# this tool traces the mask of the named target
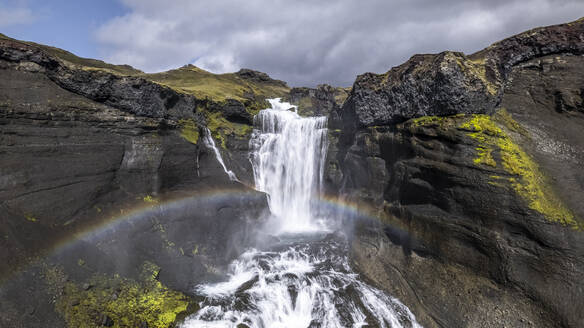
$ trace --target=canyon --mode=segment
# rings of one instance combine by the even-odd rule
[[[148,74],[125,65],[113,65],[76,56],[63,50],[0,36],[0,262],[0,325],[4,327],[167,327],[195,321],[205,299],[194,291],[203,284],[221,283],[244,253],[286,239],[261,229],[274,212],[281,213],[294,207],[283,198],[274,209],[276,193],[257,181],[258,173],[251,160],[253,134],[261,130],[256,120],[280,98],[302,117],[320,117],[320,129],[326,120],[326,144],[318,190],[295,214],[314,207],[342,220],[341,228],[310,245],[332,240],[346,246],[346,254],[335,258],[350,267],[333,269],[361,276],[357,290],[381,290],[399,301],[416,317],[399,322],[405,326],[450,327],[580,327],[584,322],[584,232],[584,18],[570,23],[533,29],[498,42],[472,55],[449,51],[413,56],[405,63],[382,74],[366,73],[357,77],[351,89],[321,85],[314,88],[288,87],[286,83],[249,69],[218,76],[191,65],[167,72]],[[276,272],[277,257],[271,257],[263,267],[259,256],[254,258],[263,273]],[[289,159],[279,164],[290,170]],[[293,248],[311,253],[295,243]]]

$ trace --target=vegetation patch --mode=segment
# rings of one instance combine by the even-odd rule
[[[197,144],[199,137],[199,130],[197,126],[194,121],[195,120],[189,119],[182,119],[178,121],[181,128],[180,132],[181,136],[182,137],[189,142],[193,144]]]
[[[204,70],[192,65],[187,65],[178,69],[172,70],[166,72],[141,75],[146,79],[169,87],[182,93],[191,94],[198,98],[203,99],[207,98],[217,102],[223,101],[227,99],[233,99],[245,102],[251,99],[267,98],[283,96],[288,93],[289,88],[277,83],[263,82],[257,82],[242,78],[235,73],[215,74]]]
[[[501,129],[490,116],[482,114],[473,114],[458,127],[467,131],[467,135],[478,142],[477,157],[474,161],[477,165],[485,165],[496,166],[497,164],[493,156],[495,152],[499,154],[501,164],[503,169],[512,176],[506,179],[518,195],[524,199],[530,208],[544,215],[548,220],[566,225],[576,229],[582,229],[581,225],[577,222],[572,212],[565,206],[552,189],[547,179],[539,167],[521,147],[515,143],[507,133]],[[498,185],[502,179],[498,176],[494,176],[492,185]],[[519,128],[519,124],[514,121],[510,125]],[[509,115],[506,120],[513,120]]]
[[[226,148],[226,137],[234,137],[247,140],[253,129],[252,126],[245,124],[230,122],[223,116],[221,112],[214,112],[212,113],[207,113],[206,117],[207,121],[207,126],[211,133],[214,138],[219,141],[222,148]]]
[[[25,214],[24,216],[27,221],[34,222],[38,222],[38,219],[36,217],[29,213]]]
[[[464,117],[464,114],[455,114],[457,115],[443,116],[424,116],[411,119],[405,122],[404,125],[410,129],[413,133],[415,129],[423,127],[438,127],[442,129],[450,129],[454,127],[456,123],[460,118]]]
[[[111,327],[136,327],[165,328],[172,327],[179,315],[188,311],[191,300],[182,293],[168,289],[158,281],[158,274],[161,268],[150,262],[144,262],[142,269],[142,273],[139,281],[123,278],[118,275],[109,276],[103,275],[95,275],[87,282],[81,285],[71,282],[65,282],[62,294],[55,305],[57,310],[66,320],[68,327],[101,327],[106,320]]]
[[[57,58],[66,63],[77,66],[79,68],[86,70],[93,70],[102,71],[118,75],[134,76],[144,74],[143,72],[128,65],[116,65],[107,63],[103,61],[94,59],[79,57],[68,51],[54,47],[35,43],[33,42],[17,40],[6,36],[7,35],[0,34],[0,39],[10,40],[35,47],[40,49],[46,53]]]
[[[149,203],[154,204],[158,203],[158,200],[157,199],[150,195],[147,195],[143,197],[143,201]]]
[[[439,126],[443,124],[447,119],[447,117],[433,116],[423,116],[421,117],[415,118],[410,120],[409,123],[410,121],[411,126],[415,127],[424,126]]]

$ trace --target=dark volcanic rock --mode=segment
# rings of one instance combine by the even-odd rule
[[[382,218],[382,222],[364,221],[358,223],[352,247],[356,267],[367,277],[384,287],[410,307],[423,324],[430,327],[580,327],[584,319],[578,305],[584,302],[581,282],[584,278],[584,176],[581,168],[584,161],[584,114],[581,109],[584,84],[584,20],[573,23],[532,30],[502,41],[474,55],[447,53],[415,56],[408,62],[383,75],[366,74],[358,78],[344,107],[330,118],[339,117],[341,130],[332,140],[327,169],[328,191],[340,190],[341,195]]]
[[[253,124],[253,118],[251,114],[247,111],[244,105],[240,101],[229,99],[221,106],[221,110],[226,119],[233,122],[247,124]]]
[[[462,53],[444,52],[437,55],[416,55],[403,65],[394,68],[387,73],[382,75],[370,73],[358,76],[344,110],[350,110],[356,112],[359,126],[370,126],[396,123],[415,117],[434,115],[450,115],[458,113],[485,113],[491,110],[497,103],[498,86],[484,75],[481,65],[469,61]]]
[[[59,60],[47,54],[40,49],[31,45],[8,39],[0,39],[0,59],[11,62],[26,62],[30,69],[43,72],[53,81],[63,88],[96,101],[122,110],[137,115],[157,118],[168,117],[193,117],[197,103],[196,99],[190,95],[180,94],[166,87],[150,82],[138,77],[121,76],[98,70],[86,70],[75,67],[69,67]]]
[[[286,82],[279,80],[272,79],[268,74],[250,69],[243,68],[234,74],[244,79],[251,80],[257,82],[264,83],[268,83],[278,85],[283,87],[287,87]]]
[[[348,90],[345,88],[336,88],[325,84],[316,86],[316,88],[296,87],[291,89],[286,100],[295,105],[299,106],[299,113],[303,115],[312,116],[323,116],[338,111],[348,96]]]
[[[559,53],[584,54],[584,23],[582,19],[571,23],[531,30],[496,43],[482,51],[469,56],[454,52],[445,52],[435,55],[415,55],[407,62],[383,74],[367,73],[359,76],[355,82],[344,111],[354,111],[358,119],[358,125],[362,127],[398,123],[414,117],[437,115],[450,115],[460,113],[491,113],[493,108],[499,103],[503,85],[507,78],[509,72],[513,66],[534,58]]]
[[[92,293],[103,286],[91,282],[96,277],[139,280],[139,267],[151,262],[160,267],[154,278],[166,287],[190,295],[194,284],[219,278],[226,264],[247,245],[250,232],[267,209],[266,196],[239,183],[231,182],[216,159],[214,152],[205,146],[201,137],[207,122],[197,106],[233,114],[231,119],[242,118],[240,104],[226,102],[227,106],[206,100],[202,101],[137,77],[125,77],[98,70],[89,70],[62,62],[32,45],[2,39],[0,45],[0,259],[3,264],[0,268],[1,327],[65,327],[64,318],[56,313],[56,307],[66,294],[66,283],[75,284],[81,293]],[[239,160],[240,153],[246,153],[240,136],[220,135],[226,147],[233,147],[233,151],[221,148],[225,162],[240,175],[241,181],[249,181],[251,168],[247,159]],[[112,325],[111,317],[98,321],[105,325]],[[74,299],[70,306],[80,306],[81,299]],[[230,123],[221,116],[219,123],[223,125]],[[121,294],[109,291],[113,300]]]

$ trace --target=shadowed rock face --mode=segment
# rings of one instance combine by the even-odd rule
[[[386,288],[410,307],[424,325],[431,327],[579,327],[584,320],[578,305],[584,302],[582,284],[584,277],[584,178],[581,167],[584,162],[584,115],[582,108],[584,81],[584,20],[573,23],[532,30],[499,42],[472,56],[448,52],[435,55],[419,55],[383,75],[367,74],[358,77],[347,101],[329,120],[337,132],[330,149],[326,176],[330,191],[339,190],[340,195],[378,213],[382,222],[358,222],[353,243],[353,261],[363,274]]]
[[[228,126],[233,115],[250,115],[233,102],[215,103],[209,100],[203,101],[137,77],[119,76],[105,71],[89,70],[67,64],[35,47],[11,40],[0,39],[0,252],[1,270],[0,303],[2,327],[52,327],[75,326],[67,315],[70,304],[59,301],[88,297],[91,281],[100,281],[98,293],[112,298],[117,287],[133,297],[150,297],[168,289],[177,292],[183,306],[196,304],[190,297],[194,284],[218,278],[222,269],[248,242],[248,232],[267,209],[266,196],[239,183],[231,182],[217,161],[214,152],[205,147],[200,137],[208,123],[204,110],[227,116],[221,120]],[[236,172],[242,181],[251,181],[251,167],[247,158],[247,138],[225,133],[223,142],[233,151],[222,150],[225,162]],[[152,262],[159,268],[149,293],[142,293],[132,281],[140,281],[140,267]],[[148,316],[165,306],[162,297],[140,313],[151,323],[157,320]],[[90,326],[117,319],[89,312]],[[71,295],[71,290],[77,290],[81,295]],[[212,133],[223,133],[218,127]]]
[[[409,61],[381,75],[368,73],[358,77],[346,101],[347,90],[325,86],[291,89],[288,99],[312,115],[328,115],[330,143],[326,175],[327,189],[372,211],[382,219],[357,222],[352,244],[352,259],[359,272],[403,301],[426,327],[580,327],[584,319],[582,311],[584,271],[584,180],[581,168],[584,161],[584,20],[532,30],[497,43],[469,57],[457,52],[413,56]],[[246,184],[252,181],[247,153],[252,113],[239,100],[205,101],[138,77],[141,73],[125,67],[131,76],[70,64],[31,44],[0,37],[0,253],[2,284],[0,291],[1,327],[59,327],[73,324],[69,315],[75,306],[89,306],[79,300],[101,295],[102,300],[145,297],[168,290],[174,308],[165,313],[171,316],[195,310],[196,302],[189,293],[195,283],[217,279],[225,264],[251,242],[248,237],[267,206],[265,196],[229,179],[199,136],[209,127],[226,163]],[[90,306],[82,317],[97,326],[114,324],[120,318],[107,316]],[[260,72],[244,70],[234,74],[242,80],[286,86]],[[162,311],[154,301],[155,308],[138,309],[140,320],[156,322],[148,313]],[[144,279],[144,266],[151,275]]]

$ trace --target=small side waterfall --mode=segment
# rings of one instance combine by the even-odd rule
[[[222,158],[221,154],[219,150],[216,146],[211,134],[211,132],[207,127],[206,129],[203,141],[206,147],[214,151],[217,160],[220,164],[231,181],[239,181],[236,176],[234,172],[230,170],[228,170]]]
[[[278,99],[269,99],[271,108],[260,111],[254,119],[255,128],[250,141],[251,152],[250,156],[257,190],[268,193],[270,210],[280,221],[280,227],[282,231],[287,232],[309,231],[314,230],[314,225],[311,204],[311,200],[318,199],[321,189],[327,146],[327,122],[326,117],[302,117],[298,115],[296,106]]]

